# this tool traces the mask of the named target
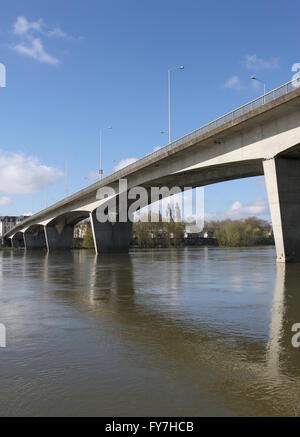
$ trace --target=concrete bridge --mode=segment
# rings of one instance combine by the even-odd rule
[[[300,80],[296,79],[235,110],[117,172],[38,213],[20,223],[4,236],[6,240],[11,240],[13,247],[23,246],[27,249],[45,248],[49,251],[60,249],[71,249],[75,223],[90,217],[96,252],[117,252],[128,251],[131,233],[131,222],[99,223],[96,218],[96,209],[108,200],[97,200],[96,194],[99,188],[106,186],[114,188],[118,196],[119,179],[127,178],[128,189],[138,186],[147,188],[164,186],[197,187],[224,181],[254,176],[265,175],[267,189],[276,246],[277,258],[278,262],[300,262]]]

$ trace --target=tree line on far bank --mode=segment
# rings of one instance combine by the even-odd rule
[[[193,245],[200,245],[212,244],[224,247],[242,247],[264,245],[274,245],[274,240],[272,228],[270,223],[255,217],[250,217],[246,219],[236,220],[227,219],[220,221],[210,221],[205,223],[203,230],[196,240],[196,244],[194,238]],[[157,223],[137,221],[133,225],[131,246],[135,247],[144,248],[167,247],[179,247],[190,244],[190,239],[185,237],[186,228],[184,223],[180,222],[176,222],[172,220],[169,222],[155,222]],[[89,224],[86,229],[85,237],[76,241],[73,248],[94,249],[93,233]],[[204,237],[206,233],[211,237],[209,238]],[[0,250],[3,248],[0,242]]]
[[[271,223],[255,217],[250,217],[246,219],[236,220],[227,219],[220,221],[210,221],[205,223],[203,231],[198,236],[198,240],[199,245],[208,244],[215,244],[224,247],[246,247],[260,245],[273,245],[274,241]],[[134,247],[144,248],[167,247],[179,247],[190,244],[189,238],[185,238],[185,224],[181,222],[176,222],[172,220],[169,222],[155,222],[157,223],[138,221],[133,223],[132,240],[131,245]],[[88,249],[94,247],[92,232],[89,226],[81,247]],[[211,238],[204,239],[205,234],[208,234]]]
[[[274,244],[274,240],[272,227],[270,223],[264,220],[262,220],[256,217],[250,217],[242,220],[232,220],[228,219],[221,221],[211,221],[205,224],[204,231],[212,232],[217,241],[220,246],[231,247],[256,246],[257,245],[270,245]]]

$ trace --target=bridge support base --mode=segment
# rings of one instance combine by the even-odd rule
[[[284,159],[275,158],[264,161],[263,165],[273,227],[278,262],[300,262],[300,168],[300,160],[292,159]]]
[[[96,253],[128,253],[129,249],[130,242],[132,230],[132,222],[120,223],[109,223],[111,222],[102,223],[98,222],[95,211],[90,216],[91,225],[94,239],[95,249]]]
[[[25,231],[24,233],[24,237],[25,249],[28,250],[43,250],[47,248],[45,233],[43,228],[40,229],[34,232]]]
[[[21,233],[17,235],[19,236],[14,236],[11,240],[11,247],[14,249],[21,249],[25,248],[25,245],[23,233],[21,235]]]
[[[71,250],[73,242],[74,226],[69,224],[64,224],[62,223],[55,226],[45,226],[45,231],[46,241],[48,252],[52,251],[61,250]]]

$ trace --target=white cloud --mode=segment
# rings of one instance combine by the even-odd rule
[[[279,58],[275,57],[268,60],[262,59],[264,58],[260,58],[255,54],[251,55],[247,55],[246,54],[245,65],[248,70],[252,70],[254,71],[262,69],[274,69],[279,68]]]
[[[236,211],[238,211],[242,209],[243,207],[242,203],[238,201],[236,201],[232,204],[231,209],[230,211],[234,213]]]
[[[247,204],[245,205],[238,201],[234,202],[231,207],[231,209],[227,212],[229,217],[234,218],[236,217],[239,218],[247,217],[252,216],[260,216],[268,214],[269,210],[267,200],[263,199],[256,199],[256,201],[251,204]]]
[[[227,218],[235,220],[236,219],[240,219],[247,218],[253,216],[260,218],[269,219],[269,208],[268,203],[266,199],[256,199],[253,203],[245,204],[239,201],[233,202],[231,206],[227,211],[208,213],[205,214],[205,220],[209,221],[210,220],[223,220]]]
[[[1,197],[0,198],[0,206],[4,206],[11,205],[13,203],[11,199],[7,197],[3,196]]]
[[[127,158],[122,160],[114,167],[114,171],[118,171],[137,161],[137,159],[135,158]]]
[[[24,215],[22,216],[26,217],[29,217],[33,215],[32,212],[26,212],[22,214]]]
[[[59,60],[54,56],[46,51],[44,47],[44,43],[40,37],[67,39],[70,40],[79,40],[83,38],[76,38],[69,36],[67,32],[63,31],[60,27],[57,26],[52,29],[47,26],[41,18],[36,21],[29,21],[25,16],[19,16],[16,21],[13,27],[13,32],[15,36],[21,38],[21,42],[13,45],[13,49],[18,53],[24,56],[27,56],[40,62],[55,65],[59,63]]]
[[[43,23],[42,19],[35,21],[30,22],[23,16],[19,16],[16,22],[13,27],[15,36],[16,35],[28,35],[29,32],[33,31],[40,32],[41,34],[42,30]]]
[[[55,28],[49,31],[48,31],[47,35],[50,37],[63,38],[68,38],[68,34],[64,31],[59,28],[60,27],[55,27]]]
[[[44,48],[43,43],[39,38],[34,38],[29,41],[25,43],[21,43],[14,46],[14,50],[23,56],[27,56],[32,58],[42,63],[45,63],[55,65],[59,63],[59,60],[50,54],[46,52]]]
[[[59,169],[41,164],[37,157],[31,156],[26,156],[19,154],[11,154],[0,150],[0,191],[4,193],[15,194],[28,194],[43,191],[50,185],[59,180],[64,175]]]
[[[66,39],[79,39],[75,38],[69,36],[67,32],[63,31],[59,26],[57,26],[51,29],[47,26],[41,18],[36,21],[29,21],[25,16],[19,16],[16,21],[13,27],[13,34],[20,36],[25,36],[27,37],[36,33],[39,33],[45,36],[50,37]]]
[[[52,29],[48,30],[45,34],[47,36],[51,38],[63,39],[71,41],[79,41],[83,40],[83,38],[82,36],[76,37],[70,35],[66,32],[61,29],[61,28],[57,26]]]
[[[241,82],[240,78],[236,75],[233,76],[227,80],[224,86],[229,89],[240,90],[244,88],[244,87],[241,83]]]

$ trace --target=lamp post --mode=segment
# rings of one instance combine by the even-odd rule
[[[252,76],[251,79],[256,81],[262,83],[264,88],[264,92],[263,103],[265,103],[266,87],[266,82],[260,79],[255,76]]]
[[[69,188],[68,167],[68,162],[66,159],[65,164],[65,189],[66,197],[68,197],[69,193]]]
[[[103,161],[102,163],[103,157],[103,132],[106,130],[111,130],[112,128],[112,126],[107,126],[109,127],[101,128],[100,131],[100,167],[99,171],[100,179],[101,181],[103,177]]]
[[[168,91],[169,109],[169,143],[173,142],[172,141],[171,121],[171,75],[172,71],[177,70],[184,70],[184,66],[182,64],[181,66],[170,68],[168,71]]]

